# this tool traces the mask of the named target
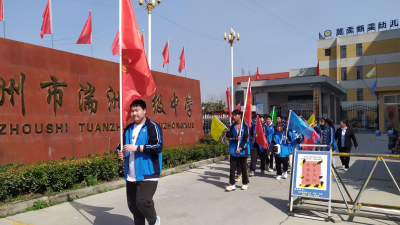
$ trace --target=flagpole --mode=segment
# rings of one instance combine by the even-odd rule
[[[375,91],[376,95],[376,99],[377,115],[377,119],[378,117],[377,124],[377,129],[378,131],[380,127],[379,126],[379,94],[376,92]],[[377,72],[376,57],[375,59],[375,70],[376,76],[376,80],[375,84],[376,82],[375,88],[377,88],[377,78],[378,74]]]
[[[241,136],[241,132],[243,125],[244,118],[246,110],[247,102],[248,95],[249,91],[250,77],[249,78],[247,88],[247,92],[245,100],[244,109],[242,116],[242,121],[239,133],[239,136]],[[239,147],[239,145],[240,141],[238,141],[237,150]]]
[[[91,47],[92,59],[93,57],[93,41],[92,37],[93,35],[93,31],[91,34]],[[92,18],[89,19],[91,19],[90,23],[91,21],[91,26],[92,24]],[[90,11],[90,16],[91,14],[91,9]]]
[[[123,148],[123,129],[124,131],[123,122],[123,101],[122,82],[122,28],[122,0],[119,0],[119,44],[118,42],[119,48],[120,59],[119,72],[119,78],[120,94],[119,98],[120,102],[120,146],[120,152]]]
[[[53,50],[54,49],[53,40],[53,34],[52,19],[52,7],[51,0],[49,0],[50,4],[50,17],[51,31],[52,46]]]

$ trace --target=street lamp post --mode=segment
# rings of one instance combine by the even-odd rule
[[[230,33],[228,37],[227,36],[226,31],[224,34],[224,40],[225,40],[230,44],[231,50],[231,79],[232,77],[231,86],[231,110],[232,112],[234,108],[233,97],[234,90],[233,79],[233,44],[239,41],[240,39],[240,35],[238,32],[236,36],[236,34],[232,27],[230,30]]]
[[[148,10],[148,62],[150,70],[151,68],[151,13],[153,9],[161,3],[161,0],[157,0],[157,4],[155,1],[156,0],[145,0],[145,4],[142,3],[144,3],[143,0],[139,0],[139,5]]]

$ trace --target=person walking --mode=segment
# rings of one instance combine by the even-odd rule
[[[126,184],[126,190],[128,207],[134,217],[134,221],[135,225],[145,225],[146,219],[150,225],[160,225],[160,218],[157,214],[155,208],[153,198],[157,188],[158,182],[162,167],[162,158],[163,140],[162,131],[158,124],[150,119],[146,118],[146,103],[142,100],[134,100],[130,106],[130,115],[134,122],[126,127],[124,131],[123,144],[123,150],[119,145],[116,151],[120,160],[125,158],[124,177]]]
[[[230,160],[230,169],[229,186],[226,187],[225,190],[230,192],[236,189],[235,182],[235,176],[236,168],[239,162],[241,168],[242,174],[242,181],[243,185],[241,189],[246,191],[249,187],[249,181],[247,163],[247,159],[250,154],[250,146],[249,142],[250,134],[249,127],[244,121],[242,125],[242,119],[243,113],[239,110],[233,110],[232,114],[235,120],[235,124],[232,125],[227,133],[227,137],[229,142]]]
[[[341,128],[336,131],[335,135],[335,139],[337,140],[339,152],[344,153],[350,153],[352,148],[352,140],[356,150],[357,148],[358,150],[358,144],[356,139],[354,130],[352,128],[348,127],[348,123],[345,119],[340,121],[340,126]],[[349,168],[350,157],[344,157],[340,156],[340,159],[342,163],[342,169],[343,167],[346,172]]]
[[[276,130],[276,129],[272,122],[272,117],[269,115],[265,115],[265,118],[266,122],[264,128],[265,129],[264,133],[265,133],[268,144],[270,147],[272,140],[273,136]],[[267,172],[273,172],[274,162],[274,158],[275,158],[274,154],[270,151],[266,154],[266,163],[268,166]]]
[[[326,119],[324,125],[324,130],[322,130],[321,144],[324,145],[328,145],[332,146],[332,150],[336,150],[335,131],[335,129],[332,120],[328,119]],[[329,147],[324,147],[320,149],[322,150],[320,151],[329,151]]]

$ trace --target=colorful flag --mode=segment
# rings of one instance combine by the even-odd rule
[[[40,36],[43,40],[43,35],[46,34],[51,34],[52,32],[52,26],[51,22],[52,18],[51,11],[51,0],[48,0],[48,1],[45,8],[44,12],[42,16],[43,17],[43,21],[40,34]]]
[[[315,145],[315,141],[319,139],[320,137],[316,131],[314,129],[313,134],[312,136],[311,134],[311,138],[306,138],[308,137],[304,136],[304,140],[303,144]],[[314,149],[314,147],[302,147],[302,150],[310,150]],[[311,125],[311,129],[312,128],[315,126]]]
[[[122,111],[123,127],[125,127],[127,121],[130,117],[130,105],[134,100],[146,98],[156,92],[156,88],[148,63],[144,50],[144,46],[140,39],[141,39],[133,7],[131,0],[122,0],[121,22],[120,39],[121,43],[122,65],[121,71],[122,73]]]
[[[217,117],[213,116],[213,118],[211,126],[211,134],[214,139],[214,140],[219,141],[220,138],[225,129],[227,129],[227,128]]]
[[[256,141],[256,143],[266,149],[268,149],[268,143],[266,138],[264,134],[263,127],[261,123],[261,121],[259,117],[257,115],[256,126],[256,130],[255,130],[257,134]]]
[[[241,110],[241,102],[239,102],[235,108],[235,110]]]
[[[314,131],[315,130],[311,127],[304,121],[299,117],[292,111],[291,110],[289,115],[287,129],[288,131],[289,129],[297,131],[298,133],[310,138],[312,134]]]
[[[259,80],[260,78],[259,68],[257,67],[256,80]]]
[[[374,94],[374,91],[376,87],[376,80],[370,90],[372,95]]]
[[[313,127],[315,126],[315,116],[313,113],[311,117],[310,115],[310,117],[307,121],[307,124]]]
[[[270,115],[272,118],[272,123],[275,124],[277,123],[276,116],[277,118],[275,107],[274,105],[272,112],[271,110]]]
[[[118,31],[116,36],[113,42],[111,47],[112,51],[113,56],[114,55],[118,55],[119,53],[119,31]]]
[[[4,21],[4,8],[3,3],[4,5],[3,0],[0,0],[0,21]]]
[[[374,66],[372,70],[368,72],[366,76],[369,78],[370,77],[376,75],[376,58],[375,61]]]
[[[77,44],[92,44],[92,27],[91,10],[89,13],[89,16],[87,20],[81,33],[79,38],[78,39]]]
[[[168,40],[162,53],[163,58],[164,58],[163,66],[164,68],[165,64],[169,64],[169,40]]]
[[[251,127],[252,109],[252,101],[251,86],[251,82],[249,78],[249,82],[246,97],[247,99],[245,107],[244,120],[248,125],[250,129]]]
[[[182,69],[186,69],[185,59],[184,50],[185,50],[184,47],[183,48],[180,58],[181,61],[180,62],[178,71],[181,73]]]
[[[227,98],[227,102],[229,114],[229,117],[232,117],[232,113],[231,104],[230,99],[231,101],[230,96],[230,92],[228,87],[226,93]]]
[[[319,76],[320,75],[319,66],[319,60],[317,66],[316,70],[316,74],[314,75]]]

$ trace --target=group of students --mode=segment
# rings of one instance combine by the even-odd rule
[[[259,157],[261,162],[260,166],[261,174],[265,174],[265,171],[273,172],[275,160],[276,174],[276,180],[279,180],[288,178],[289,167],[292,167],[293,153],[296,145],[303,143],[304,139],[303,135],[291,129],[287,130],[287,118],[282,118],[279,114],[276,118],[276,124],[273,124],[273,118],[268,115],[260,116],[264,134],[268,143],[268,148],[266,149],[256,143],[256,120],[258,115],[254,115],[251,122],[251,129],[247,123],[242,122],[243,113],[239,110],[232,111],[232,124],[226,135],[229,142],[230,158],[230,174],[229,185],[224,189],[227,191],[232,191],[236,189],[235,182],[242,180],[243,185],[241,189],[246,191],[249,187],[249,177],[255,176],[257,161]],[[320,138],[315,140],[315,144],[331,145],[332,146],[336,145],[336,141],[335,129],[333,123],[330,119],[326,119],[320,118],[313,128],[319,134]],[[329,150],[329,148],[316,148],[315,150],[320,151]],[[248,171],[247,158],[250,157],[250,167]]]

